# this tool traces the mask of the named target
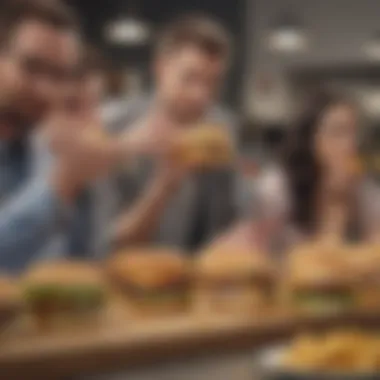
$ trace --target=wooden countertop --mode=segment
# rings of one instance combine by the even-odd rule
[[[292,320],[283,316],[253,316],[247,317],[187,314],[168,317],[139,319],[139,320],[123,317],[123,313],[111,312],[101,321],[92,324],[63,327],[59,331],[38,331],[31,321],[26,319],[16,323],[0,338],[0,378],[28,379],[48,372],[52,379],[61,377],[143,365],[147,363],[202,353],[230,350],[249,345],[272,334],[276,336],[283,331],[288,331]]]
[[[20,321],[9,329],[0,339],[0,378],[12,379],[40,379],[49,372],[49,379],[59,379],[63,377],[94,373],[142,366],[160,361],[171,360],[197,355],[207,355],[207,353],[225,352],[257,347],[268,342],[288,337],[298,329],[325,327],[337,325],[342,323],[342,317],[295,318],[286,313],[272,313],[247,317],[187,314],[153,319],[133,320],[127,317],[122,313],[113,311],[108,313],[104,320],[94,323],[63,328],[59,331],[38,331],[28,320]],[[343,320],[349,322],[378,325],[378,314],[362,313],[358,315],[346,316]]]

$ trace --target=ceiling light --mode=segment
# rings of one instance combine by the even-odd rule
[[[147,24],[141,20],[137,18],[131,17],[126,17],[121,19],[113,21],[107,26],[105,31],[106,37],[108,41],[114,44],[123,45],[141,45],[147,43],[150,37],[150,30]]]
[[[372,117],[379,118],[380,116],[380,93],[378,90],[372,89],[374,90],[369,90],[363,94],[362,95],[362,105],[367,114]]]
[[[377,32],[371,39],[364,44],[364,51],[369,58],[376,60],[380,60],[380,32]]]
[[[283,52],[288,53],[300,51],[305,49],[307,45],[307,37],[303,27],[300,22],[293,17],[285,14],[277,20],[277,21],[267,37],[267,45],[270,50],[277,52]]]
[[[306,38],[303,33],[295,29],[285,29],[283,30],[277,31],[271,34],[268,39],[268,44],[269,48],[273,51],[288,52],[292,52],[299,51],[305,49],[306,45]]]

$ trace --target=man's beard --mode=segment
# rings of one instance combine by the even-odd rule
[[[43,105],[38,101],[28,96],[22,94],[17,97],[9,97],[3,96],[2,98],[0,93],[0,118],[9,122],[16,127],[24,129],[38,123],[46,112],[45,105]]]
[[[30,123],[23,117],[21,113],[11,109],[10,107],[0,106],[0,127],[1,125],[5,135],[9,134],[13,137],[19,137],[25,134],[30,127]]]

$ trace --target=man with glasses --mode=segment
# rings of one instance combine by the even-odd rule
[[[86,115],[87,120],[71,117],[64,108],[67,88],[74,80],[80,60],[81,43],[75,19],[68,8],[58,1],[35,0],[31,1],[8,0],[0,11],[0,270],[19,271],[40,256],[55,234],[64,232],[70,222],[78,195],[86,185],[103,171],[107,171],[114,160],[114,149],[102,136],[96,121]],[[49,120],[45,131],[42,120]],[[47,155],[47,150],[54,153],[54,158]],[[50,245],[49,254],[56,253]]]

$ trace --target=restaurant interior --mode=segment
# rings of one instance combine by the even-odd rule
[[[143,0],[64,0],[78,16],[85,40],[102,56],[104,88],[101,105],[111,114],[153,91],[155,80],[153,66],[156,38],[164,27],[174,19],[187,14],[208,15],[223,25],[232,37],[231,61],[221,87],[219,103],[233,115],[237,143],[234,149],[220,135],[222,158],[213,159],[221,165],[236,163],[235,172],[241,173],[250,193],[251,204],[244,206],[243,218],[254,232],[245,234],[245,223],[218,239],[207,242],[188,254],[187,248],[148,243],[119,247],[117,251],[94,263],[71,261],[38,265],[9,278],[0,276],[0,379],[99,380],[223,380],[380,379],[380,190],[358,201],[343,192],[334,194],[331,214],[322,225],[320,235],[309,234],[309,220],[318,220],[328,186],[312,188],[327,165],[324,160],[317,168],[311,156],[320,154],[331,159],[331,144],[338,145],[331,183],[346,183],[355,190],[368,181],[376,191],[380,184],[380,0]],[[355,227],[359,222],[363,202],[363,219],[371,237],[347,241],[337,234],[343,197],[343,213],[354,204]],[[322,107],[318,114],[299,121],[307,104],[322,91],[345,96]],[[297,233],[284,223],[290,203],[294,208],[294,220],[305,228],[305,239],[288,243]],[[270,178],[271,169],[283,166],[288,176],[286,184],[293,197],[288,204],[282,201],[286,194],[276,173]],[[342,164],[340,157],[353,134],[357,151]],[[216,202],[223,190],[210,184]],[[312,147],[306,146],[307,133],[317,144]],[[335,130],[329,116],[339,118]],[[177,160],[191,156],[180,150]],[[184,216],[177,216],[173,223],[180,225]],[[246,194],[238,193],[239,204],[245,200]],[[210,164],[201,170],[202,175],[212,169]],[[290,145],[294,156],[284,156]],[[322,125],[321,129],[309,131],[315,124]],[[349,179],[339,172],[347,168]],[[312,196],[318,206],[311,210]],[[187,141],[196,141],[189,132]]]

